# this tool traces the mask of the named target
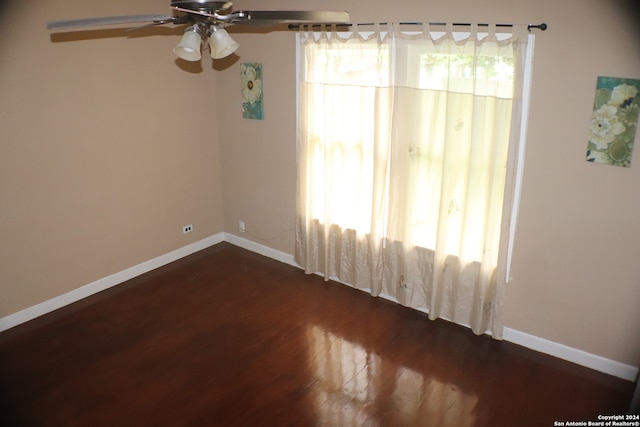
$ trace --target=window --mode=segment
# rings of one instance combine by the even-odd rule
[[[477,283],[494,281],[500,262],[504,263],[509,251],[504,239],[513,230],[515,189],[518,179],[518,162],[514,162],[522,153],[519,138],[524,134],[520,112],[528,37],[520,30],[500,35],[493,26],[484,34],[474,25],[469,33],[404,32],[397,30],[369,34],[307,33],[300,34],[299,122],[298,149],[298,233],[296,259],[310,271],[319,271],[353,284],[381,281],[381,291],[397,298],[398,285],[425,294],[447,275],[441,271],[451,269],[454,279]],[[346,272],[344,265],[360,265]],[[426,300],[418,304],[431,310]],[[359,251],[366,258],[357,261]]]

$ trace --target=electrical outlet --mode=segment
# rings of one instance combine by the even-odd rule
[[[183,234],[185,234],[190,233],[193,229],[193,225],[187,225],[183,227]]]
[[[246,230],[246,225],[244,221],[239,221],[239,231],[244,233]]]

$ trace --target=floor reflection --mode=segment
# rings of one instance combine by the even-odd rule
[[[413,426],[441,426],[472,427],[475,419],[473,412],[478,400],[477,396],[466,394],[455,386],[415,371],[367,350],[358,344],[344,339],[318,326],[309,326],[307,332],[311,369],[315,378],[312,396],[319,424],[323,426]]]

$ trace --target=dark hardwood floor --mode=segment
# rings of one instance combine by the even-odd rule
[[[511,344],[473,335],[468,329],[442,321],[429,321],[426,315],[336,283],[322,281],[321,277],[304,275],[301,270],[224,243],[198,253],[0,334],[0,426],[309,426],[553,426],[555,421],[594,421],[599,414],[624,414],[633,392],[633,384]]]

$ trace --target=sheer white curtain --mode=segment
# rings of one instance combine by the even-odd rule
[[[434,32],[425,25],[408,33],[393,25],[381,32],[379,27],[369,33],[325,31],[316,34],[303,29],[299,34],[299,109],[298,114],[296,238],[295,259],[309,273],[321,273],[377,295],[384,294],[407,306],[427,310],[431,319],[440,317],[469,326],[478,334],[490,331],[495,338],[502,338],[502,299],[516,175],[520,133],[522,80],[527,39],[527,27],[511,27],[508,34],[496,33],[496,27],[471,26],[467,33],[455,33],[451,25]]]

